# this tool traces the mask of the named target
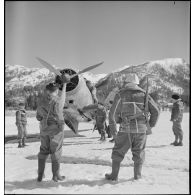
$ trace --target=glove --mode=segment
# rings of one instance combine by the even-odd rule
[[[58,123],[58,128],[63,131],[65,122],[63,121],[65,120],[59,120]]]
[[[70,76],[67,74],[62,74],[61,78],[62,82],[62,83],[66,83],[70,82]]]

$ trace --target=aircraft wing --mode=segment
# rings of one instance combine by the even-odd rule
[[[70,115],[66,114],[64,118],[64,121],[69,128],[76,134],[78,133],[78,126],[79,122],[73,117]]]

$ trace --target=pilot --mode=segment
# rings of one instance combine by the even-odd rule
[[[134,179],[138,179],[141,178],[141,173],[142,167],[145,157],[145,148],[147,135],[146,134],[147,127],[146,122],[145,116],[143,115],[144,111],[144,103],[145,91],[138,86],[139,80],[136,74],[130,74],[126,80],[127,84],[115,95],[114,101],[111,107],[109,114],[109,125],[112,133],[114,137],[115,143],[114,147],[112,151],[112,174],[106,174],[105,177],[108,180],[117,180],[121,162],[124,158],[125,155],[130,147],[133,156],[132,160],[134,161]],[[159,115],[159,111],[157,106],[153,99],[150,96],[148,104],[149,110],[151,115],[149,121],[150,127],[154,127],[157,121]],[[119,131],[117,134],[116,126],[116,122],[120,123]],[[140,113],[140,117],[135,117],[135,114],[137,114]]]
[[[24,102],[20,102],[22,103],[19,103],[19,108],[16,112],[16,124],[18,131],[18,148],[24,147],[26,146],[25,142],[27,134],[26,128],[27,122],[27,118],[25,109],[25,105]]]
[[[91,93],[91,94],[95,105],[98,101],[96,94],[96,87],[93,85],[91,81],[90,81],[85,78],[84,77],[87,86],[89,90]]]
[[[54,83],[50,83],[46,86],[45,91],[45,95],[39,102],[36,115],[37,120],[40,121],[40,138],[41,142],[40,151],[38,155],[38,175],[37,182],[43,181],[42,180],[44,173],[45,166],[46,160],[49,154],[51,155],[53,179],[56,182],[60,181],[65,179],[65,176],[60,176],[60,163],[62,151],[62,147],[64,135],[63,128],[64,130],[64,124],[63,109],[65,101],[66,95],[66,85],[69,81],[68,77],[62,76],[63,86],[60,96],[58,86]]]

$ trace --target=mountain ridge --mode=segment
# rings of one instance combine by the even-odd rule
[[[100,92],[103,91],[104,94],[107,95],[114,89],[110,86],[114,86],[114,82],[120,84],[124,82],[124,78],[128,76],[131,72],[135,72],[138,76],[140,80],[140,85],[142,88],[146,88],[146,75],[153,74],[155,75],[155,78],[150,78],[150,92],[156,92],[162,97],[164,93],[168,97],[172,92],[176,92],[180,94],[185,94],[189,95],[190,69],[190,65],[186,63],[184,59],[180,58],[164,58],[166,59],[150,61],[136,66],[128,65],[121,66],[119,69],[115,70],[110,73],[106,74],[94,74],[90,72],[83,73],[82,76],[87,79],[94,83]],[[6,96],[10,98],[10,94],[17,94],[19,90],[21,95],[25,87],[34,88],[35,91],[42,89],[45,84],[55,79],[55,74],[50,72],[45,68],[30,68],[20,65],[11,65],[7,64],[5,67],[5,88]],[[109,86],[101,88],[101,87],[97,87],[106,81]],[[58,68],[57,66],[54,67]]]

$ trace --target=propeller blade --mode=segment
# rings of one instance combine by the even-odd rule
[[[60,71],[56,69],[50,64],[44,60],[38,57],[36,57],[39,62],[46,68],[57,75],[61,76],[61,75]]]
[[[73,79],[72,78],[78,75],[91,70],[96,68],[104,63],[105,62],[100,62],[100,63],[93,65],[90,66],[80,71],[76,74],[70,76],[72,77],[69,78]]]
[[[103,62],[93,65],[90,66],[78,72],[77,74],[80,74],[88,71],[96,68],[104,63],[105,62]]]

